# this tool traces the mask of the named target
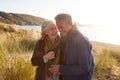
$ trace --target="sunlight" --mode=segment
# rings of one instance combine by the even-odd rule
[[[109,43],[116,44],[120,44],[120,37],[119,36],[120,32],[118,27],[104,27],[105,29],[103,37],[104,35],[104,41]]]
[[[53,1],[47,0],[43,1],[39,0],[33,1],[35,0],[26,0],[24,1],[22,0],[18,2],[18,1],[5,0],[1,2],[0,5],[2,11],[6,11],[12,13],[19,13],[28,14],[40,17],[47,19],[51,19],[54,20],[54,18],[57,14],[62,12],[71,14],[73,18],[73,22],[74,21],[80,24],[87,24],[99,26],[104,27],[103,29],[98,28],[97,31],[93,31],[93,33],[90,29],[91,35],[89,34],[90,38],[91,39],[96,38],[96,40],[104,42],[114,43],[117,44],[117,43],[120,44],[120,37],[116,36],[119,34],[120,34],[118,30],[120,29],[118,28],[120,25],[119,23],[120,19],[120,14],[119,10],[120,6],[119,4],[119,0],[67,0]],[[89,32],[89,31],[86,30],[86,33],[90,33]],[[94,35],[92,34],[97,34],[97,37],[96,35],[92,36]]]
[[[87,26],[83,26],[85,27],[79,27],[79,31],[81,32],[91,40],[101,42],[113,44],[117,44],[120,45],[120,37],[117,35],[120,34],[119,30],[116,26],[116,29],[115,27],[111,28],[112,27],[108,28],[110,27],[96,26],[91,26],[93,27]]]

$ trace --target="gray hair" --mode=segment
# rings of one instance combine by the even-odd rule
[[[72,23],[73,24],[72,28],[77,30],[78,29],[76,23],[74,23],[72,22],[72,18],[70,14],[65,13],[61,13],[59,14],[55,17],[56,22],[57,21],[58,21],[62,20],[66,22],[67,23]]]
[[[41,26],[41,35],[43,39],[45,38],[46,34],[45,33],[49,30],[47,29],[51,26],[50,25],[54,23],[54,22],[50,20],[47,20],[43,22]]]
[[[72,18],[70,14],[63,13],[59,13],[61,14],[56,15],[55,19],[56,21],[63,20],[68,23],[71,23],[72,22]]]

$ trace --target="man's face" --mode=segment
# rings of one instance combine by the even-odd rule
[[[68,33],[70,29],[70,24],[69,24],[62,20],[58,20],[60,21],[56,21],[56,26],[57,24],[58,29],[64,37],[65,36],[68,34]]]

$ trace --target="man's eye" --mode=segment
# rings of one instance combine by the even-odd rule
[[[58,27],[61,28],[62,28],[62,26]]]

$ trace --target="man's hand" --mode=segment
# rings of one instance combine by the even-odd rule
[[[50,72],[54,74],[58,74],[59,76],[60,72],[59,70],[60,66],[59,64],[54,64],[56,65],[51,65],[51,68],[49,68]]]

